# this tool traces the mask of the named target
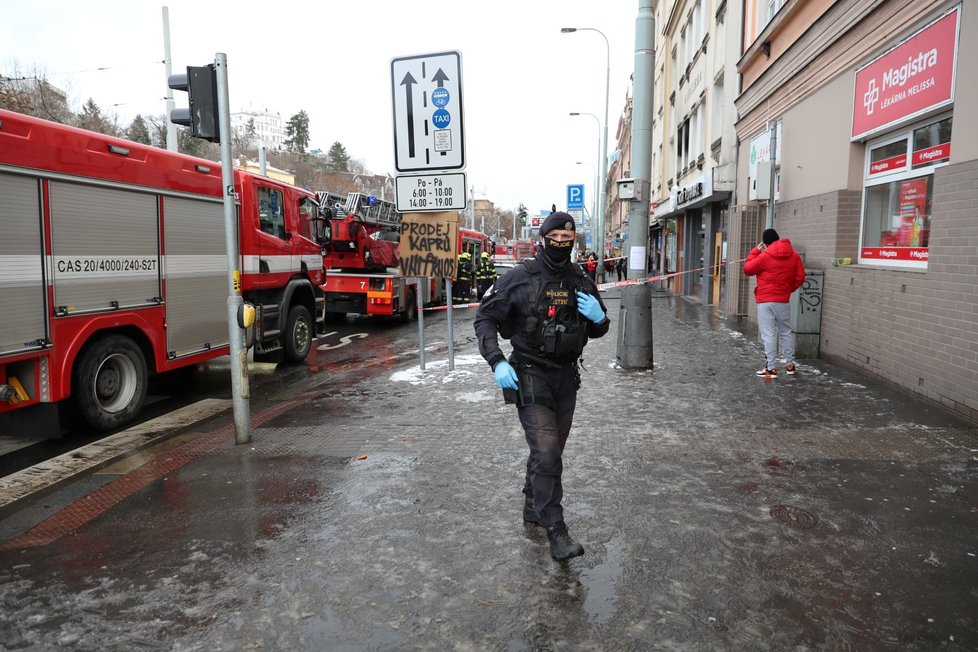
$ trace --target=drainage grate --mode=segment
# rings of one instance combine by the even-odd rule
[[[818,523],[817,517],[799,508],[787,505],[777,505],[771,508],[770,513],[773,518],[782,523],[798,529],[810,529],[815,527]]]

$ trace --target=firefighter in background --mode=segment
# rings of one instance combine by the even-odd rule
[[[476,272],[477,287],[478,293],[476,298],[480,301],[487,291],[497,279],[497,272],[488,252],[482,252],[480,263]]]
[[[458,254],[456,279],[453,285],[453,301],[468,301],[471,293],[473,268],[471,259],[471,255],[468,251],[464,251]]]

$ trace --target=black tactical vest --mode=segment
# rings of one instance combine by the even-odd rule
[[[545,280],[536,260],[528,259],[522,262],[528,272],[531,283],[528,290],[529,310],[523,333],[533,354],[549,360],[568,362],[579,358],[587,342],[587,323],[577,310],[576,292],[584,288],[583,273],[577,265],[572,266],[573,273],[557,279]]]

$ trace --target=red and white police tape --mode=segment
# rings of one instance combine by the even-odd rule
[[[621,281],[608,283],[604,283],[597,285],[599,291],[630,285],[643,284],[667,279],[689,273],[711,268],[704,267],[681,271],[668,274],[651,276],[641,279],[632,279]],[[744,262],[746,258],[733,261],[723,261],[722,264],[725,268],[728,265]]]
[[[631,279],[622,281],[598,284],[597,287],[599,291],[630,285],[644,284],[667,279],[710,268],[706,267],[692,269],[661,275],[650,276],[642,279]],[[480,305],[479,301],[474,303],[458,304],[451,306],[454,309],[478,308]],[[449,306],[431,306],[422,309],[425,311],[432,311],[447,310]],[[731,261],[723,261],[722,266],[726,266],[744,262],[747,258]]]

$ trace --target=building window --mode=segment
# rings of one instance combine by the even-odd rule
[[[930,225],[932,213],[934,170],[948,162],[950,155],[952,118],[948,116],[868,144],[865,174],[859,262],[897,267],[927,268]]]
[[[699,105],[693,111],[690,117],[689,126],[688,161],[691,163],[695,161],[700,150],[699,134],[700,132]]]
[[[677,148],[677,169],[676,173],[678,182],[678,176],[682,174],[686,167],[689,159],[690,131],[690,121],[688,118],[680,124],[676,140]]]
[[[722,76],[715,83],[713,89],[713,95],[711,108],[712,112],[712,130],[711,137],[715,140],[721,137],[723,130],[724,89],[724,80]]]

